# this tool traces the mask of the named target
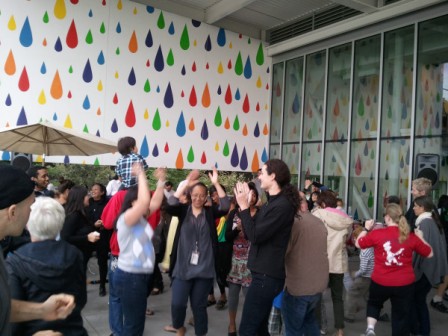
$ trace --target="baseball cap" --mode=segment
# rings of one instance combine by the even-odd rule
[[[0,165],[0,209],[4,209],[14,204],[17,204],[29,197],[33,193],[34,189],[34,184],[31,180],[29,176],[22,170],[13,166],[7,165]]]

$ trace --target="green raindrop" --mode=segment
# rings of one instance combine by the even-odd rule
[[[93,42],[93,38],[90,28],[86,36],[86,43],[88,44],[92,44]]]
[[[87,124],[85,124],[83,130],[83,132],[88,134],[89,132]]]
[[[220,109],[220,107],[218,106],[215,116],[214,120],[215,126],[219,127],[220,126],[222,125],[222,117]]]
[[[440,96],[440,92],[437,92],[436,99],[437,102],[440,102],[441,98]]]
[[[172,50],[173,49],[170,49],[167,57],[167,65],[172,66],[174,65],[174,56]]]
[[[120,55],[120,49],[118,46],[115,53],[117,54],[115,55]]]
[[[155,114],[154,117],[152,125],[153,129],[157,131],[161,129],[161,122],[160,115],[158,109],[157,109]]]
[[[312,139],[312,132],[311,127],[308,132],[307,137],[308,139]]]
[[[372,149],[370,153],[370,159],[373,160],[375,159],[375,151]]]
[[[191,145],[187,156],[187,160],[190,164],[191,163],[194,161],[194,152],[192,147]]]
[[[190,43],[188,31],[187,26],[185,25],[182,33],[180,43],[180,47],[184,50],[188,50],[190,45]]]
[[[48,23],[49,21],[49,16],[47,11],[45,11],[45,13],[43,17],[43,21],[44,23]]]
[[[150,84],[148,79],[147,79],[144,86],[144,91],[147,93],[149,93],[151,89]]]
[[[94,162],[95,167],[96,166],[99,166],[100,164],[99,160],[98,159],[97,157]]]
[[[236,131],[238,131],[240,127],[240,125],[239,121],[238,116],[236,116],[233,123],[233,129]]]
[[[390,104],[388,107],[387,115],[388,119],[392,119],[392,110]]]
[[[229,146],[227,140],[226,140],[223,150],[223,154],[225,157],[229,156],[230,150],[229,151]]]
[[[316,118],[313,123],[313,127],[312,125],[313,130],[313,134],[316,134],[317,136],[319,127],[317,123],[317,122]]]
[[[261,42],[260,42],[256,57],[256,62],[259,66],[263,65],[264,61],[264,55],[263,46]]]
[[[73,68],[74,67],[70,66],[68,71],[71,75],[73,72]]]
[[[368,208],[372,208],[373,206],[374,201],[373,198],[372,192],[370,190],[368,200]]]
[[[163,11],[161,11],[157,22],[157,27],[158,25],[159,29],[164,29],[165,27],[165,22],[164,18]]]
[[[364,116],[365,111],[363,98],[361,94],[360,100],[359,98],[358,109],[358,115],[362,117],[363,116]]]
[[[316,169],[317,172],[321,171],[320,170],[320,160],[317,164]]]
[[[103,21],[100,27],[100,33],[104,34],[106,31],[104,22]]]
[[[249,36],[248,40],[248,44],[251,44],[251,40]]]
[[[239,51],[236,62],[235,63],[235,73],[240,76],[243,72],[243,64],[241,54]]]

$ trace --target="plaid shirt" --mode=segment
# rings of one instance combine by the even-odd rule
[[[133,185],[137,184],[137,178],[131,176],[132,168],[132,164],[137,162],[141,162],[143,164],[143,168],[146,170],[149,168],[144,158],[140,154],[130,153],[120,158],[117,162],[115,171],[117,175],[121,178],[123,187],[128,188]]]

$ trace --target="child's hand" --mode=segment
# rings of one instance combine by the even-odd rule
[[[159,167],[154,171],[153,176],[157,179],[161,181],[165,181],[166,179],[167,171],[166,167]]]
[[[137,176],[142,173],[144,173],[144,171],[142,163],[138,162],[134,162],[136,163],[133,163],[131,173],[132,176]]]
[[[188,183],[188,187],[189,185],[190,187],[194,185],[198,182],[200,174],[199,170],[195,169],[196,170],[192,170],[188,175],[186,179]]]
[[[211,174],[210,171],[208,174],[209,178],[213,185],[214,184],[218,183],[218,172],[215,166],[213,166]]]

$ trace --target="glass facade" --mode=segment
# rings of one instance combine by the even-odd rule
[[[300,55],[300,49],[295,58],[274,62],[273,71],[270,158],[281,158],[289,165],[295,181],[301,186],[307,178],[320,181],[336,192],[345,201],[348,212],[356,219],[382,217],[387,197],[394,195],[398,196],[404,209],[409,208],[410,180],[422,176],[435,179],[433,199],[447,193],[448,165],[448,15],[446,15],[357,39],[327,48]]]

